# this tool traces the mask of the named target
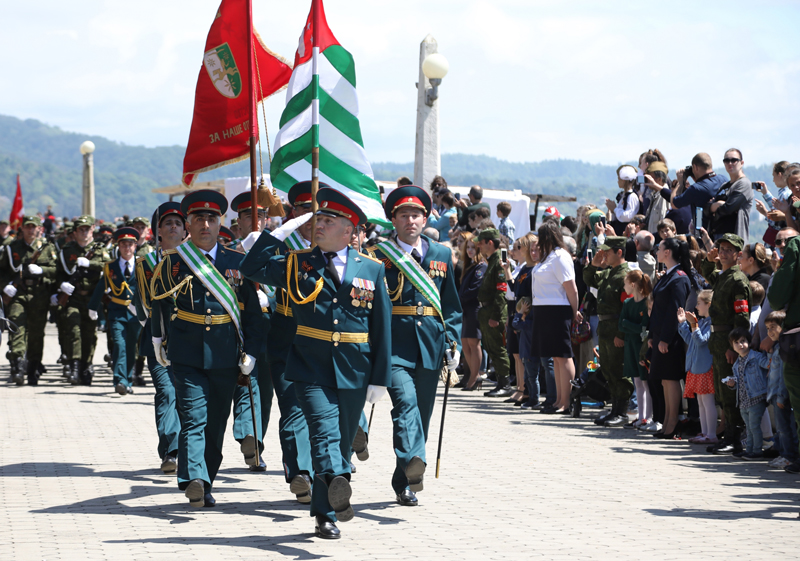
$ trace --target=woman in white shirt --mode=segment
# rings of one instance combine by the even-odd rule
[[[575,375],[570,332],[572,321],[580,321],[580,315],[578,311],[578,298],[573,261],[569,253],[565,250],[561,231],[555,223],[547,220],[538,230],[539,242],[531,246],[532,257],[539,262],[533,269],[532,293],[533,297],[533,317],[534,331],[531,351],[536,357],[553,357],[557,394],[557,399],[551,410],[542,412],[568,413],[571,382]]]

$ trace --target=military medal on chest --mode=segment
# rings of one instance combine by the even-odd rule
[[[372,309],[372,303],[374,296],[375,284],[371,281],[366,279],[354,278],[353,281],[353,287],[351,290],[352,306]]]

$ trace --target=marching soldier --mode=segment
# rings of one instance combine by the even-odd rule
[[[55,322],[57,329],[59,346],[61,353],[57,362],[62,365],[62,378],[71,379],[71,366],[68,354],[70,345],[67,327],[59,300],[59,293],[50,295],[50,306],[55,312]],[[68,243],[74,240],[73,229],[73,222],[65,220],[61,234],[54,243],[56,254],[60,255],[62,248]],[[57,261],[57,270],[59,265]]]
[[[13,236],[11,236],[9,220],[4,218],[0,220],[0,245],[4,245],[12,240],[13,240]]]
[[[625,277],[630,270],[624,256],[627,238],[619,236],[608,236],[598,250],[591,263],[584,268],[583,275],[584,282],[589,286],[597,289],[599,356],[612,399],[612,408],[608,413],[595,419],[595,424],[602,426],[623,426],[627,421],[627,408],[633,389],[633,381],[624,375],[623,367],[624,355],[624,335],[618,328],[620,314],[622,309]],[[601,266],[607,268],[600,271]]]
[[[452,351],[446,365],[454,370],[460,360],[461,307],[453,275],[451,250],[421,234],[431,210],[431,199],[423,189],[411,185],[397,188],[388,196],[384,205],[387,218],[391,220],[396,232],[395,236],[375,246],[375,256],[385,264],[389,297],[392,302],[392,377],[388,391],[392,401],[393,436],[396,466],[392,480],[397,502],[405,506],[416,506],[418,502],[415,493],[422,490],[426,459],[425,447],[438,384],[446,350]]]
[[[237,387],[234,396],[234,437],[240,444],[240,449],[251,472],[266,472],[266,465],[261,456],[264,448],[263,439],[267,429],[273,396],[273,390],[267,357],[266,339],[264,340],[257,356],[256,367],[250,376],[256,409],[256,422],[261,425],[253,430],[250,411],[249,392],[247,388]],[[234,198],[231,202],[231,210],[236,211],[239,217],[238,223],[249,231],[251,227],[251,191],[245,191]],[[270,328],[271,313],[269,307],[269,300],[263,286],[257,287],[256,291],[263,316],[262,333],[267,334]],[[257,214],[258,233],[264,229],[267,213],[264,208],[258,207]],[[233,240],[233,233],[223,226],[220,230],[220,240],[222,240],[223,229],[228,230],[226,243],[231,244]]]
[[[177,471],[178,443],[180,424],[176,403],[174,380],[171,366],[163,366],[157,360],[152,342],[151,311],[154,302],[151,297],[151,283],[154,271],[164,252],[174,250],[186,237],[185,220],[180,208],[180,203],[169,201],[159,206],[153,216],[152,223],[155,227],[160,250],[137,259],[136,275],[138,287],[134,300],[139,321],[144,323],[141,334],[139,352],[141,357],[145,357],[155,390],[154,402],[157,434],[159,438],[157,450],[161,463],[160,469],[165,475]],[[172,307],[160,316],[161,321],[168,326]],[[162,329],[162,333],[166,333],[169,329]]]
[[[98,282],[88,305],[88,316],[95,322],[98,317],[98,312],[102,307],[104,296],[108,295],[107,313],[106,318],[108,331],[113,341],[113,384],[117,393],[122,396],[133,392],[131,385],[137,344],[141,326],[136,316],[136,311],[133,301],[138,289],[135,279],[135,253],[139,235],[136,229],[129,227],[124,227],[115,231],[113,237],[117,245],[118,258],[105,264],[102,277],[102,282]]]
[[[350,502],[350,456],[353,439],[366,400],[373,403],[385,394],[390,381],[391,343],[390,333],[391,305],[384,287],[385,280],[383,263],[350,249],[349,245],[354,229],[367,220],[358,205],[334,189],[322,187],[317,194],[318,210],[315,231],[316,248],[309,250],[291,251],[286,255],[274,255],[283,243],[265,231],[258,237],[252,233],[242,242],[245,246],[255,242],[242,264],[242,271],[248,278],[287,290],[297,329],[287,361],[286,377],[293,381],[298,400],[308,422],[314,478],[310,514],[316,517],[316,535],[328,539],[340,538],[340,533],[334,522],[351,520],[354,515]]]
[[[513,392],[509,385],[510,362],[505,343],[504,330],[507,323],[508,305],[505,297],[506,281],[499,250],[500,238],[499,231],[493,228],[487,228],[478,235],[478,244],[480,252],[487,260],[487,268],[477,296],[481,306],[478,313],[482,339],[482,343],[494,365],[497,383],[495,388],[483,394],[488,397],[509,397]]]
[[[101,276],[106,262],[110,260],[110,254],[101,243],[93,242],[94,218],[84,214],[74,221],[74,241],[67,243],[59,253],[56,281],[59,287],[59,301],[66,339],[68,360],[70,364],[70,380],[73,385],[91,385],[93,370],[92,362],[97,342],[96,321],[89,317],[88,303]]]
[[[151,232],[150,227],[150,223],[147,218],[141,217],[135,217],[131,222],[131,226],[136,229],[139,235],[139,240],[135,257],[137,258],[142,257],[154,251],[153,247],[149,242]]]
[[[50,287],[55,278],[56,268],[55,248],[42,237],[37,237],[41,221],[35,216],[24,216],[21,231],[17,238],[0,248],[0,284],[3,288],[3,303],[6,315],[17,327],[17,331],[9,334],[9,356],[12,380],[18,385],[23,385],[25,376],[29,385],[36,385],[41,374],[44,334],[47,317]]]
[[[162,366],[172,363],[181,428],[179,440],[178,483],[192,507],[213,507],[216,503],[211,490],[221,463],[225,428],[238,379],[241,373],[243,385],[255,365],[262,341],[263,316],[253,284],[238,271],[243,254],[219,245],[217,241],[221,217],[227,210],[227,201],[222,194],[209,190],[197,190],[186,195],[181,203],[181,211],[187,218],[187,229],[191,238],[173,250],[165,251],[153,274],[151,299],[164,303],[152,307],[152,339],[157,359]],[[167,336],[167,349],[163,347],[162,313],[170,313]]]
[[[228,228],[224,226],[221,226],[218,238],[218,242],[224,246],[228,247],[233,245],[235,248],[234,240],[235,238],[232,231]]]
[[[713,298],[708,312],[712,322],[708,346],[712,355],[715,396],[723,409],[725,427],[724,436],[718,443],[707,448],[708,452],[716,454],[729,454],[741,451],[741,433],[744,423],[736,402],[736,392],[730,390],[721,380],[732,375],[732,366],[737,356],[730,347],[728,340],[729,333],[736,327],[750,328],[749,303],[752,297],[749,282],[737,263],[744,245],[742,238],[734,234],[726,233],[716,243],[716,247],[708,252],[707,259],[702,263],[701,272],[713,289]],[[720,268],[714,263],[718,257]]]

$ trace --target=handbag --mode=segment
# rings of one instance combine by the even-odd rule
[[[579,345],[591,339],[592,337],[592,333],[591,326],[588,320],[584,318],[582,321],[577,323],[573,320],[570,331],[570,337],[573,345]],[[583,316],[584,306],[583,302],[579,310]]]
[[[779,355],[784,362],[795,368],[800,368],[800,327],[781,333],[779,340]]]

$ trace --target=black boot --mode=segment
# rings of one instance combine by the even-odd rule
[[[93,375],[94,374],[93,365],[84,361],[81,361],[80,379],[81,385],[91,386]]]
[[[713,454],[720,455],[725,455],[732,454],[738,451],[741,451],[741,444],[737,443],[738,439],[736,436],[737,428],[726,424],[725,432],[723,437],[717,444],[707,447],[707,451]]]
[[[623,427],[627,422],[627,400],[617,400],[612,408],[612,415],[604,421],[603,425],[607,427]]]
[[[135,368],[132,381],[132,385],[142,387],[147,385],[143,376],[143,372],[146,356],[139,356],[135,363]]]
[[[508,378],[503,376],[498,376],[497,383],[494,389],[491,390],[484,393],[484,397],[508,397],[514,393],[510,386],[508,382]]]
[[[22,360],[19,358],[10,359],[10,366],[11,380],[18,386],[24,385],[24,375],[25,373],[22,369]]]
[[[612,418],[616,409],[616,401],[613,401],[610,409],[594,418],[593,422],[599,426],[604,426],[605,421]]]
[[[28,361],[27,370],[27,381],[28,385],[34,386],[38,386],[39,374],[39,370],[38,368],[39,364],[33,361]]]
[[[81,361],[78,359],[73,359],[69,361],[70,367],[69,381],[71,385],[80,385]]]

